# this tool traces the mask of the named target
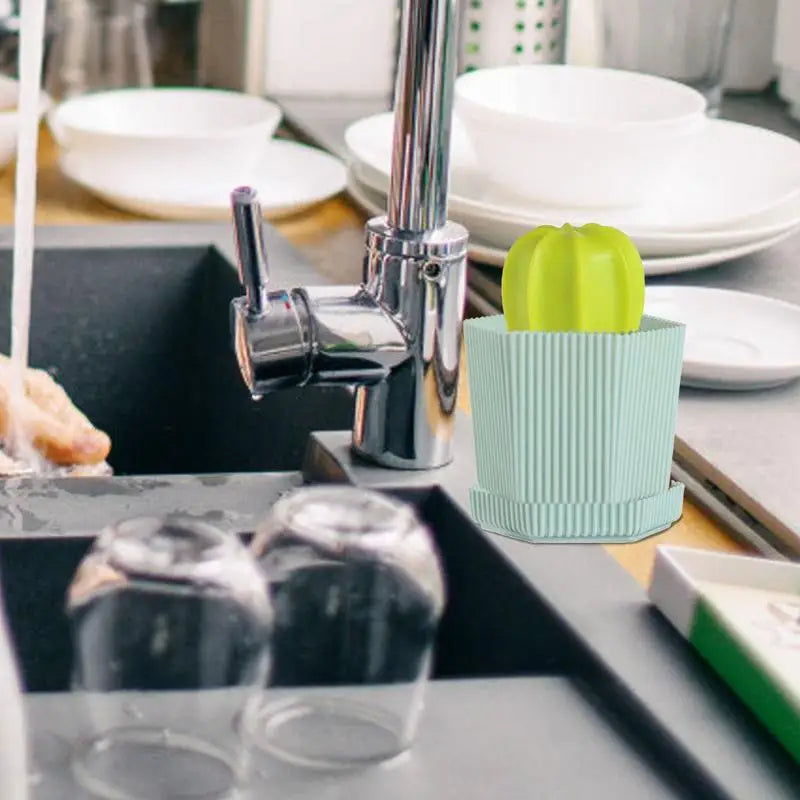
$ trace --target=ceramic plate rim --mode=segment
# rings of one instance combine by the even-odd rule
[[[751,364],[740,364],[722,361],[712,361],[696,358],[688,359],[684,353],[682,381],[687,385],[691,384],[699,388],[713,386],[748,386],[754,388],[778,385],[800,377],[800,348],[796,357],[773,359],[762,366]],[[790,324],[795,325],[800,340],[800,306],[790,302],[755,293],[740,290],[714,287],[664,284],[646,287],[645,308],[652,297],[656,303],[659,295],[679,294],[716,299],[719,304],[721,297],[727,303],[739,304],[762,309],[779,308],[788,313]]]
[[[655,257],[642,257],[646,277],[653,277],[695,271],[710,266],[754,254],[778,244],[798,232],[800,224],[777,235],[730,247],[705,250],[697,253],[673,256]],[[506,251],[483,243],[470,241],[470,251],[477,254],[476,259],[487,258],[481,263],[502,269]]]
[[[173,197],[144,196],[143,191],[120,191],[106,184],[96,176],[86,175],[83,171],[84,163],[80,167],[70,163],[72,155],[76,161],[76,153],[62,152],[59,157],[59,166],[65,176],[88,191],[105,199],[113,205],[152,216],[193,219],[218,219],[229,215],[229,204],[205,199],[192,199],[181,201]],[[291,151],[298,156],[302,152],[304,157],[315,159],[317,163],[325,163],[329,172],[326,176],[324,190],[321,185],[316,191],[295,192],[277,202],[270,201],[268,194],[262,192],[261,197],[262,208],[266,216],[277,216],[296,212],[334,196],[346,188],[347,169],[342,160],[319,148],[290,140],[270,139],[264,146],[265,157],[270,149],[287,152]]]
[[[646,277],[652,277],[698,270],[716,264],[756,253],[778,244],[796,233],[800,228],[800,223],[775,235],[728,247],[703,250],[697,253],[659,257],[642,257]],[[469,250],[470,256],[480,263],[502,269],[507,250],[477,241],[470,237]],[[383,214],[384,212],[372,199],[364,195],[364,190],[378,192],[373,187],[363,186],[352,170],[347,169],[347,191],[369,214]]]

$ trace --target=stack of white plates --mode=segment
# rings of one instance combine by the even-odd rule
[[[721,120],[709,120],[698,144],[683,156],[659,195],[638,206],[623,208],[559,208],[536,205],[497,186],[482,172],[458,118],[453,119],[448,217],[466,226],[470,233],[472,257],[479,262],[501,266],[510,245],[520,236],[538,225],[593,222],[614,226],[630,235],[642,255],[648,276],[700,268],[764,250],[800,229],[800,142],[759,127]],[[351,196],[372,214],[385,212],[390,168],[393,120],[390,112],[362,119],[350,126],[345,134],[349,154],[348,187]]]

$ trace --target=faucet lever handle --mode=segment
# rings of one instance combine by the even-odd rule
[[[267,286],[269,279],[268,263],[264,244],[263,217],[256,189],[248,186],[242,186],[232,190],[231,199],[237,261],[240,279],[245,291],[248,309],[252,314],[261,315],[268,309]]]

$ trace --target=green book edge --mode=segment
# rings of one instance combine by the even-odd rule
[[[796,760],[800,764],[800,710],[763,669],[739,639],[728,630],[719,616],[705,599],[701,598],[698,602],[688,640]]]

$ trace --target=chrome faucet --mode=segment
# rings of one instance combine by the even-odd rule
[[[269,292],[267,260],[261,230],[261,213],[255,191],[244,186],[231,193],[240,275],[246,295],[232,302],[235,347],[242,375],[254,398],[283,387],[311,384],[344,384],[357,386],[353,446],[358,454],[380,465],[400,469],[427,469],[442,466],[452,460],[452,428],[458,385],[466,278],[467,230],[445,218],[455,62],[458,0],[404,0],[394,105],[395,123],[387,214],[367,221],[363,284],[359,286],[303,287]]]

